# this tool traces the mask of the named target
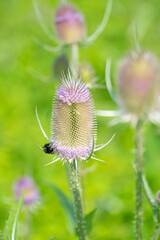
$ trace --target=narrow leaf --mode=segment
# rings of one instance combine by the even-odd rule
[[[60,188],[52,184],[47,185],[53,190],[57,197],[60,203],[63,208],[65,214],[67,227],[71,234],[74,234],[75,232],[75,227],[76,223],[75,219],[73,206],[72,202]]]
[[[6,224],[4,231],[4,240],[17,240],[17,228],[19,216],[22,208],[23,202],[23,192],[18,202],[15,207],[11,212],[7,221]]]
[[[144,174],[143,175],[142,179],[143,181],[143,186],[148,199],[151,205],[154,201],[154,196],[150,188],[146,178]]]
[[[160,219],[159,210],[159,206],[155,200],[154,194],[153,194],[152,190],[151,190],[146,178],[144,174],[143,175],[142,179],[143,181],[143,186],[147,197],[153,212],[153,216],[155,223],[159,222],[160,221],[159,217]]]
[[[93,218],[97,209],[95,209],[93,210],[88,214],[85,216],[86,231],[88,235],[89,233],[90,235],[91,230],[92,232]]]

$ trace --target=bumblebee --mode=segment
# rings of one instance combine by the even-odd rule
[[[45,153],[48,154],[55,154],[54,148],[53,147],[51,143],[46,143],[42,148]]]

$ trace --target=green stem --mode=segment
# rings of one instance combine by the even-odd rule
[[[153,240],[158,240],[160,235],[160,223],[157,223],[155,227],[154,235],[152,239]]]
[[[78,71],[78,57],[79,59],[78,45],[77,43],[73,43],[71,46],[71,63],[70,65],[72,73],[74,77],[77,77]]]
[[[75,160],[70,164],[71,168],[71,189],[73,194],[74,202],[74,211],[75,211],[77,234],[79,238],[79,240],[86,240],[87,238],[86,239],[85,223],[83,213],[81,198],[80,191],[79,181],[78,170],[76,167],[76,160]]]
[[[135,132],[135,149],[136,153],[135,156],[135,162],[136,180],[136,238],[134,239],[138,240],[142,240],[142,225],[143,215],[142,196],[142,182],[143,164],[143,124],[142,120],[138,120]]]
[[[81,166],[81,179],[82,191],[82,195],[83,209],[83,210],[85,214],[85,209],[86,195],[86,191],[85,187],[86,183],[86,172],[85,165],[85,161],[82,161]]]

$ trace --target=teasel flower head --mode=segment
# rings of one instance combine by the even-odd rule
[[[118,104],[120,109],[117,111],[98,111],[97,114],[101,116],[117,117],[120,119],[117,121],[116,120],[113,122],[125,121],[125,122],[130,121],[134,126],[139,119],[147,119],[155,123],[155,116],[157,116],[157,111],[158,97],[160,90],[160,84],[159,63],[156,57],[152,53],[144,51],[146,52],[133,52],[128,56],[123,58],[120,62],[118,66],[117,76],[117,80],[116,84],[118,93],[117,96],[114,94],[111,82],[110,76],[110,72],[111,62],[107,60],[106,69],[106,84],[110,95],[114,101]]]
[[[24,205],[27,206],[32,206],[36,204],[39,198],[39,191],[35,184],[35,183],[32,178],[31,178],[27,176],[20,179],[14,184],[14,195],[17,201],[18,201],[21,195],[22,191],[24,191]]]
[[[36,112],[39,125],[45,137],[50,143],[45,144],[42,149],[45,153],[52,154],[56,154],[56,156],[51,163],[47,164],[48,165],[56,161],[61,160],[64,162],[70,162],[70,163],[74,160],[87,160],[90,158],[97,160],[99,160],[94,157],[94,153],[107,145],[111,140],[102,146],[96,146],[96,121],[95,116],[94,103],[90,92],[86,86],[81,80],[75,79],[68,73],[68,76],[63,78],[62,84],[58,88],[53,104],[53,108],[51,122],[51,138],[48,138],[41,125],[37,112]]]
[[[95,139],[95,127],[94,104],[91,95],[85,84],[80,81],[75,81],[70,78],[63,81],[63,84],[59,88],[56,95],[53,106],[52,121],[52,132],[51,143],[53,144],[55,153],[61,157],[67,160],[71,161],[75,159],[87,159],[91,152],[92,151],[93,139]]]
[[[85,31],[86,33],[85,27],[84,18],[82,14],[78,11],[77,11],[75,7],[70,4],[66,4],[61,4],[57,10],[56,15],[54,20],[56,33],[58,37],[61,41],[69,44],[72,43],[79,42],[85,38]]]
[[[54,21],[55,35],[51,32],[45,23],[39,8],[37,0],[33,0],[34,2],[34,7],[37,18],[44,32],[48,37],[51,40],[57,45],[54,45],[54,46],[43,43],[36,38],[36,42],[44,49],[47,51],[52,52],[58,52],[64,49],[65,46],[69,44],[69,45],[78,44],[83,47],[91,45],[98,37],[103,31],[105,28],[108,22],[110,15],[112,7],[112,0],[108,0],[106,6],[104,14],[102,20],[95,31],[90,35],[86,37],[86,28],[85,24],[84,17],[72,4],[65,3],[61,3],[56,11],[54,18]]]
[[[128,112],[134,115],[140,116],[145,115],[150,111],[153,106],[154,101],[157,96],[156,92],[158,83],[158,62],[155,56],[148,52],[144,52],[139,54],[132,52],[131,56],[125,58],[120,62],[118,71],[117,82],[118,95],[119,97],[121,107]]]

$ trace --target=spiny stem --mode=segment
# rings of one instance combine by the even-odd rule
[[[70,67],[74,78],[75,76],[75,79],[78,75],[79,59],[79,47],[77,43],[72,43],[71,46],[71,58]],[[85,174],[82,173],[85,173],[85,163],[86,162],[82,161],[80,174],[81,174],[81,178],[82,190],[82,196],[83,212],[85,208]]]
[[[86,191],[85,187],[86,183],[86,174],[85,165],[85,161],[82,161],[81,166],[81,178],[82,192],[82,198],[83,206],[83,210],[85,213],[85,209],[86,195]]]
[[[136,150],[135,158],[135,162],[136,180],[136,238],[134,239],[138,240],[142,240],[142,225],[143,215],[142,196],[142,182],[143,164],[143,121],[140,119],[137,123],[136,129],[135,132],[135,152]]]
[[[79,238],[79,240],[86,240],[87,238],[86,239],[85,223],[83,213],[81,198],[80,191],[79,181],[78,170],[76,167],[76,160],[74,160],[71,164],[70,162],[70,167],[71,173],[70,171],[71,177],[71,189],[73,194],[74,202],[74,208],[76,220],[77,234]]]
[[[70,65],[73,76],[76,77],[78,74],[78,57],[79,59],[78,45],[77,43],[73,43],[72,45],[71,43],[71,63]]]

